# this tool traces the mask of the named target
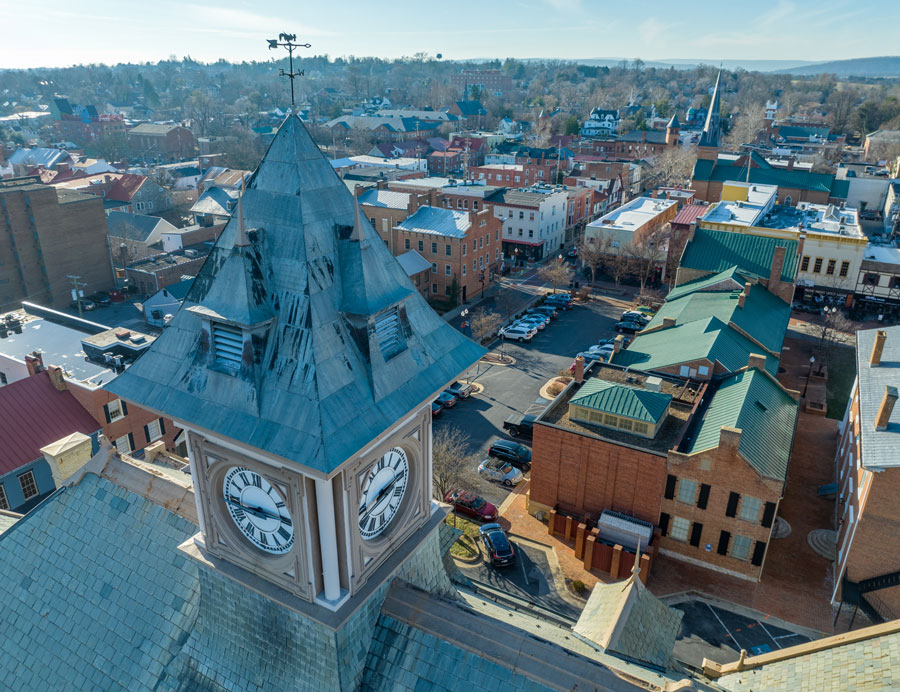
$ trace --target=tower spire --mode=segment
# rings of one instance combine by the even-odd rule
[[[713,93],[702,134],[698,146],[703,147],[719,148],[721,140],[721,93],[720,89],[721,73],[721,69],[717,76]]]
[[[360,241],[364,238],[362,228],[359,199],[354,198],[354,225],[350,237],[350,241]]]
[[[238,235],[234,245],[240,247],[245,247],[249,245],[249,241],[245,230],[242,200],[245,189],[245,180],[242,176],[241,185],[241,189],[238,198],[237,208],[238,220]]]

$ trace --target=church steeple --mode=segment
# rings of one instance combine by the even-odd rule
[[[721,70],[717,76],[704,127],[698,144],[699,150],[698,158],[717,158],[718,150],[721,145]]]

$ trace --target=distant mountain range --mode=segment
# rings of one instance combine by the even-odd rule
[[[860,58],[808,64],[796,67],[777,70],[773,71],[780,73],[790,73],[800,75],[835,74],[840,77],[860,76],[871,77],[900,77],[900,56],[884,56],[878,57]]]

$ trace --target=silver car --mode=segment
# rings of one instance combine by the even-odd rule
[[[513,466],[508,462],[495,458],[487,458],[479,465],[478,470],[479,474],[489,480],[500,483],[508,487],[511,487],[519,483],[524,477],[521,471]]]
[[[530,341],[537,333],[537,329],[523,324],[514,324],[507,327],[501,328],[499,331],[499,335],[506,339],[513,339],[521,342]]]

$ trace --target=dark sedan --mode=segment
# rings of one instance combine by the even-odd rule
[[[443,408],[448,408],[453,407],[457,402],[457,396],[446,391],[440,393],[435,401],[437,403]]]
[[[615,330],[620,333],[627,333],[632,334],[641,331],[645,328],[645,325],[631,321],[620,321],[614,326]]]
[[[514,441],[509,440],[497,439],[490,447],[488,453],[490,457],[498,458],[507,461],[524,473],[530,470],[531,454],[531,450],[526,446]]]
[[[489,561],[495,567],[507,566],[515,563],[515,552],[505,533],[500,525],[495,523],[486,524],[478,530],[484,544]]]
[[[483,498],[470,492],[459,489],[449,491],[444,498],[444,502],[453,505],[457,513],[480,521],[492,522],[496,520],[497,516],[497,508]]]

